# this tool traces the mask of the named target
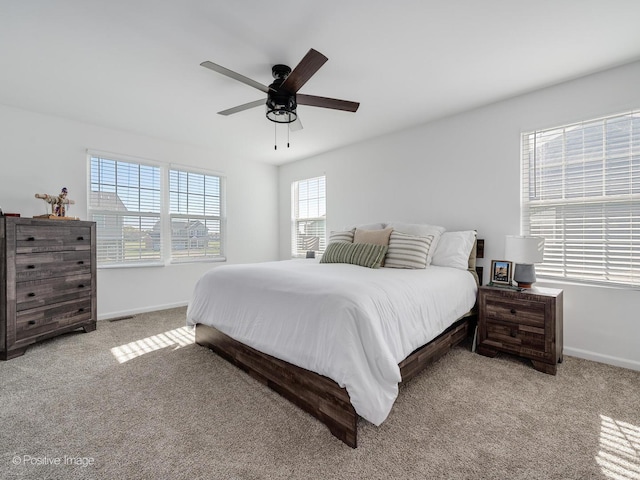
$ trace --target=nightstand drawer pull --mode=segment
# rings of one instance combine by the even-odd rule
[[[34,269],[37,267],[34,265],[27,265],[27,269]]]
[[[27,324],[31,325],[35,325],[37,322],[35,320],[31,320],[27,322],[29,323]]]
[[[35,241],[35,237],[31,236],[27,238],[27,241]]]
[[[80,284],[79,283],[78,288],[85,288],[85,285],[84,284]]]
[[[35,297],[36,295],[35,293],[31,292],[26,296],[31,297]]]
[[[517,313],[516,310],[512,308],[510,311],[510,313],[515,315]]]
[[[84,240],[84,237],[83,236],[79,236],[78,235],[77,240],[80,241]]]
[[[83,265],[84,263],[85,262],[81,260],[76,263],[79,265]]]

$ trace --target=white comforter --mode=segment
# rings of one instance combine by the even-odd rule
[[[256,264],[220,266],[204,274],[196,285],[187,313],[187,324],[203,323],[214,327],[235,339],[260,351],[330,378],[346,389],[357,413],[377,426],[386,419],[396,398],[401,377],[398,364],[418,347],[433,339],[474,306],[477,289],[475,280],[469,272],[453,268],[429,266],[425,269],[411,270],[384,268],[372,269],[346,264],[321,264],[311,260],[292,260]]]

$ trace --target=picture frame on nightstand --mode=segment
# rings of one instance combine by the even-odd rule
[[[501,260],[491,260],[491,284],[508,286],[512,284],[512,280],[513,264],[511,261]]]

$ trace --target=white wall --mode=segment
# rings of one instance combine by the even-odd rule
[[[47,203],[33,197],[35,193],[58,194],[61,188],[66,186],[69,191],[69,198],[76,201],[67,214],[87,219],[87,148],[153,160],[158,162],[173,163],[214,171],[226,176],[227,226],[227,263],[239,263],[277,259],[277,167],[234,159],[218,158],[216,152],[148,137],[0,105],[0,206],[6,212],[17,212],[26,217],[47,213]],[[99,319],[187,304],[195,282],[203,272],[220,264],[214,263],[170,265],[162,267],[98,269],[98,315]]]
[[[520,171],[520,132],[588,119],[640,107],[640,62],[631,64],[510,99],[394,134],[280,167],[280,258],[290,257],[290,186],[292,181],[322,174],[327,176],[327,221],[329,230],[352,224],[394,220],[440,224],[450,229],[478,229],[479,237],[486,239],[484,265],[503,256],[505,234],[519,233]],[[539,281],[539,285],[559,287],[565,289],[564,310],[564,333],[565,353],[640,370],[640,290],[594,287]]]

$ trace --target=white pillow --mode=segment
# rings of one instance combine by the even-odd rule
[[[471,231],[444,232],[441,236],[433,254],[432,265],[451,267],[466,270],[469,268],[469,258],[476,236],[476,231],[470,230]]]
[[[357,229],[368,230],[381,230],[387,227],[385,225],[384,223],[376,223],[374,224],[362,224],[349,226],[344,228],[344,230],[353,230]]]
[[[439,242],[441,235],[445,232],[445,228],[440,226],[425,224],[415,224],[396,222],[392,222],[385,225],[388,228],[392,227],[395,231],[406,234],[423,237],[434,236],[430,246],[427,258],[427,266],[431,264],[433,260],[433,256]]]

